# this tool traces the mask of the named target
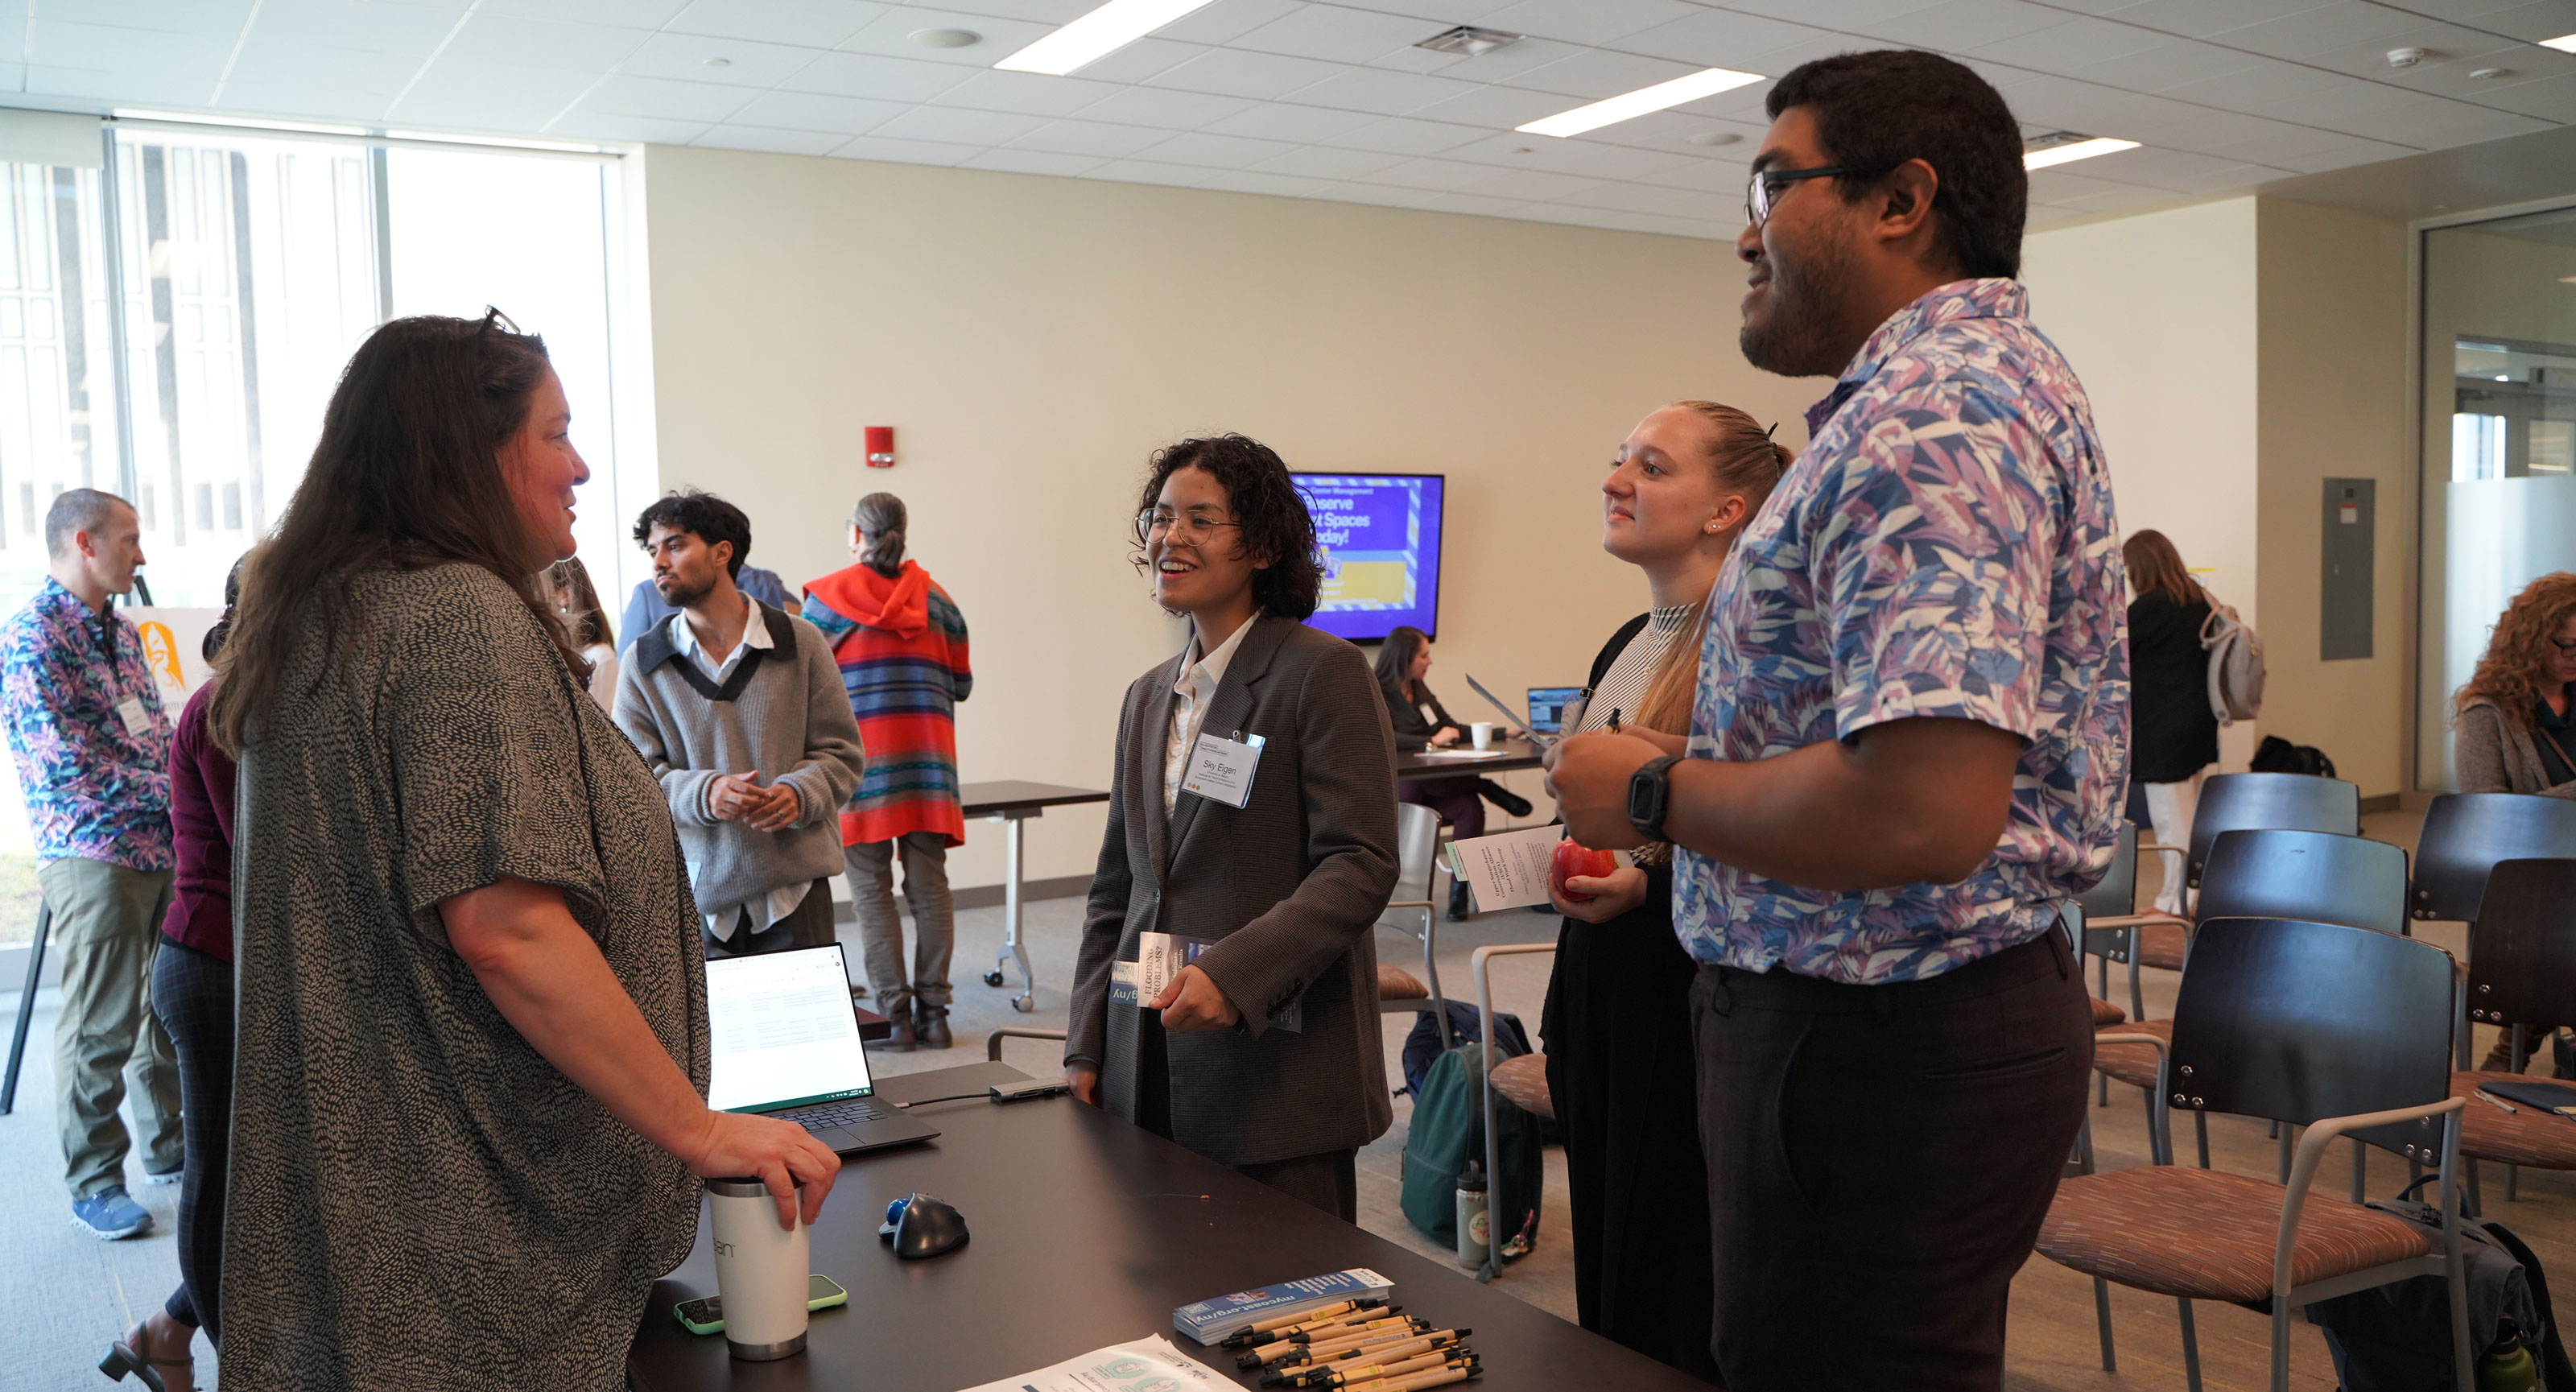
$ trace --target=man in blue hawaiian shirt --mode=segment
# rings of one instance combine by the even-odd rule
[[[1786,376],[1836,374],[1835,389],[1808,414],[1812,441],[1729,556],[1711,598],[1700,687],[1687,746],[1610,733],[1568,739],[1551,754],[1551,780],[1572,835],[1592,846],[1674,842],[1676,934],[1701,965],[1693,993],[1701,1130],[1711,1188],[1716,1362],[1735,1392],[1792,1387],[2000,1388],[2008,1282],[2030,1253],[2081,1120],[2092,1049],[2089,1003],[2056,911],[2107,867],[2126,781],[2128,695],[2122,573],[2108,472],[2081,384],[2030,322],[2016,273],[2027,192],[2018,127],[2001,97],[1963,65],[1923,52],[1876,52],[1813,61],[1775,83],[1737,251],[1750,268],[1741,343],[1750,362]]]
[[[51,944],[61,963],[63,1000],[55,1035],[58,1123],[77,1225],[105,1240],[148,1232],[151,1215],[126,1194],[123,1166],[131,1140],[118,1111],[131,1075],[148,1181],[175,1182],[183,1169],[178,1077],[172,1044],[148,1001],[148,981],[174,879],[169,767],[170,728],[136,628],[109,608],[111,597],[129,590],[143,557],[136,511],[114,495],[78,488],[57,496],[46,518],[50,578],[29,603],[0,627],[0,698],[6,701],[8,739],[35,837],[42,897],[52,916]]]

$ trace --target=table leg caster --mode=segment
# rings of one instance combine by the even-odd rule
[[[1023,994],[1013,998],[1012,1002],[1014,1009],[1022,1013],[1034,1013],[1035,1005],[1033,994]]]
[[[997,969],[984,974],[983,981],[989,987],[1001,987],[1006,983],[1003,973]]]

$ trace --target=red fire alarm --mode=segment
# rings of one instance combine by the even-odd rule
[[[891,468],[895,462],[893,428],[889,426],[869,426],[864,428],[865,462],[870,468]]]

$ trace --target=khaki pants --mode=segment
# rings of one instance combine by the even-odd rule
[[[180,1171],[184,1159],[178,1070],[171,1041],[152,1009],[148,983],[172,889],[172,872],[140,872],[98,861],[66,858],[45,862],[37,875],[52,920],[50,950],[60,955],[63,1002],[55,1034],[55,1073],[61,1093],[58,1125],[71,1195],[79,1200],[122,1185],[130,1138],[118,1110],[132,1081],[147,1173]]]
[[[894,840],[845,846],[845,865],[861,936],[864,963],[879,1011],[893,1019],[917,997],[923,1005],[944,1009],[952,1003],[952,987],[948,978],[953,950],[953,903],[945,866],[945,839],[937,832],[913,832]],[[906,977],[902,922],[893,897],[893,863],[900,850],[904,896],[914,915],[916,942],[911,980]]]

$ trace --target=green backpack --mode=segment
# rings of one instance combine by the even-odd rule
[[[1404,1153],[1400,1197],[1401,1209],[1421,1234],[1445,1246],[1456,1246],[1456,1182],[1469,1160],[1484,1164],[1479,1078],[1481,1045],[1469,1043],[1446,1051],[1434,1060],[1417,1092]],[[1491,1228],[1506,1260],[1526,1254],[1535,1239],[1545,1165],[1539,1120],[1506,1097],[1496,1095],[1498,1176],[1489,1185]]]

